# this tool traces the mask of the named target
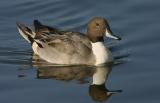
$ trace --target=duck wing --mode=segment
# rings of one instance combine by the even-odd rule
[[[71,32],[67,32],[69,33],[63,35],[59,35],[49,34],[49,35],[45,33],[40,34],[40,38],[35,38],[35,41],[38,45],[39,46],[38,51],[38,55],[45,60],[52,63],[61,64],[84,64],[90,62],[92,63],[94,59],[93,56],[94,58],[92,51],[91,44],[87,37],[78,33]]]
[[[86,52],[83,50],[89,49],[86,51],[91,50],[91,44],[88,38],[83,34],[76,32],[67,32],[62,35],[57,35],[48,33],[44,33],[44,32],[40,34],[38,34],[40,35],[34,38],[36,42],[42,45],[42,48],[44,45],[44,47],[46,46],[50,48],[55,48],[61,52],[68,52],[66,51],[70,52],[68,51],[73,52],[73,51],[75,52],[79,52],[83,51]]]
[[[44,42],[48,44],[49,45],[53,46],[54,45],[55,47],[55,44],[62,44],[63,42],[63,45],[77,45],[77,44],[85,46],[91,49],[91,45],[89,40],[83,33],[68,31],[61,31],[56,28],[55,28],[41,24],[38,20],[34,20],[35,34],[36,34],[35,39],[39,41],[44,43]]]

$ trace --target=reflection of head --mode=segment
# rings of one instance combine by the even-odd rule
[[[109,93],[105,86],[105,84],[101,85],[90,85],[89,90],[89,94],[95,102],[96,101],[102,102],[108,99],[112,94],[113,93]]]

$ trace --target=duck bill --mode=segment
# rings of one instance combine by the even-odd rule
[[[121,40],[121,38],[117,36],[113,35],[111,31],[106,29],[105,36],[116,40]]]

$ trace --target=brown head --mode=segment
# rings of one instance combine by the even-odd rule
[[[108,20],[103,19],[105,18],[99,17],[95,17],[93,18],[88,22],[87,29],[87,35],[89,39],[93,42],[103,41],[103,37],[106,36],[117,40],[121,40],[122,39],[116,36],[112,35],[112,32],[107,21]]]

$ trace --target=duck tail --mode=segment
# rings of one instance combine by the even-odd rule
[[[23,24],[17,22],[17,28],[22,37],[30,43],[32,44],[34,42],[34,38],[35,34],[31,29]]]

